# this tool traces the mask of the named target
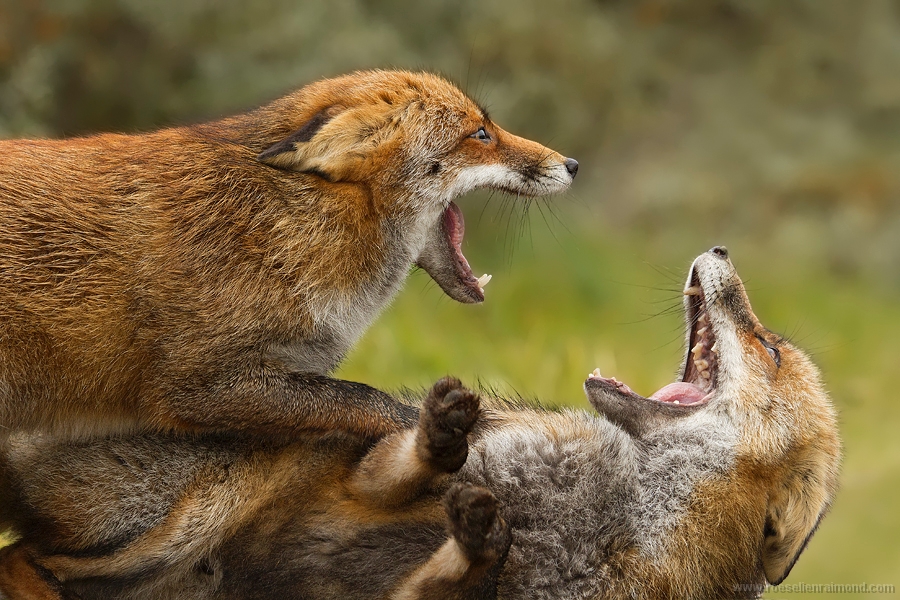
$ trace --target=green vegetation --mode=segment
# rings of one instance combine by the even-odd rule
[[[494,274],[484,306],[454,305],[422,273],[414,274],[401,296],[359,343],[339,375],[384,387],[423,387],[446,372],[554,404],[587,408],[580,389],[585,374],[596,366],[646,393],[669,381],[681,361],[680,281],[693,257],[715,244],[727,244],[762,321],[813,352],[841,414],[846,451],[842,493],[787,582],[900,584],[900,515],[893,500],[900,492],[900,405],[896,401],[900,324],[900,8],[884,0],[558,0],[379,1],[335,0],[328,2],[205,0],[0,0],[0,137],[59,136],[102,130],[138,130],[204,119],[251,107],[319,77],[377,65],[437,69],[458,81],[485,105],[504,128],[541,141],[579,160],[582,169],[569,195],[530,206],[498,197],[474,195],[461,201],[468,222],[465,251],[476,271]]]

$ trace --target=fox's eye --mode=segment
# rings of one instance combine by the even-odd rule
[[[777,367],[780,367],[781,363],[780,353],[777,347],[771,344],[764,338],[760,335],[757,335],[756,337],[766,350],[768,354]]]
[[[777,348],[765,345],[767,351],[769,355],[773,361],[776,365],[776,366],[780,367],[780,353]]]
[[[486,142],[490,141],[491,139],[489,135],[483,127],[478,129],[475,133],[470,136],[478,140]]]

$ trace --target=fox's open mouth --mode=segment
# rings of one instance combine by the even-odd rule
[[[688,349],[680,380],[663,387],[647,398],[636,393],[627,385],[612,378],[603,377],[597,368],[589,375],[585,385],[588,389],[593,387],[638,401],[643,400],[674,407],[692,407],[704,404],[715,394],[718,374],[718,357],[716,341],[707,311],[707,298],[695,270],[685,291],[688,327]]]
[[[436,227],[433,231],[424,250],[417,260],[417,264],[427,272],[450,297],[465,303],[475,303],[484,301],[484,286],[492,279],[490,275],[475,277],[467,260],[463,254],[461,245],[464,237],[465,226],[462,212],[452,200],[442,214]]]
[[[462,284],[469,288],[483,300],[484,296],[484,287],[490,280],[492,276],[485,274],[478,278],[475,278],[470,266],[462,251],[461,246],[465,229],[463,214],[458,205],[451,201],[442,216],[448,243],[453,250],[456,260],[455,266],[459,280]]]

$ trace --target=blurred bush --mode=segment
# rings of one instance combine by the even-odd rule
[[[666,239],[691,227],[717,230],[724,237],[749,236],[782,252],[825,262],[837,273],[853,277],[863,272],[900,285],[900,25],[897,2],[886,0],[587,0],[399,1],[334,0],[327,3],[281,0],[2,0],[0,7],[0,136],[62,136],[102,130],[140,130],[209,118],[252,107],[313,79],[358,68],[390,66],[437,69],[458,81],[486,104],[503,126],[541,140],[581,160],[590,191],[579,196],[605,220]]]

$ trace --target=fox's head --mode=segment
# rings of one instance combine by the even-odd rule
[[[367,71],[315,83],[260,110],[260,119],[281,123],[269,133],[257,160],[276,168],[313,174],[329,182],[364,185],[369,189],[375,212],[409,235],[415,262],[429,273],[447,294],[461,302],[482,302],[484,279],[476,279],[460,249],[464,231],[463,214],[452,200],[476,188],[491,188],[519,196],[541,196],[566,190],[576,174],[578,163],[534,142],[512,135],[493,123],[484,109],[448,81],[434,74],[399,71]]]
[[[786,577],[833,500],[837,487],[840,451],[835,412],[821,384],[818,370],[801,350],[763,326],[752,311],[745,289],[724,247],[716,247],[694,260],[684,293],[687,324],[687,354],[678,379],[644,399],[626,385],[595,371],[584,384],[589,399],[596,409],[639,441],[669,430],[677,444],[679,433],[724,436],[733,459],[732,472],[739,472],[749,480],[731,487],[750,522],[750,545],[758,555],[767,582],[777,585]]]

